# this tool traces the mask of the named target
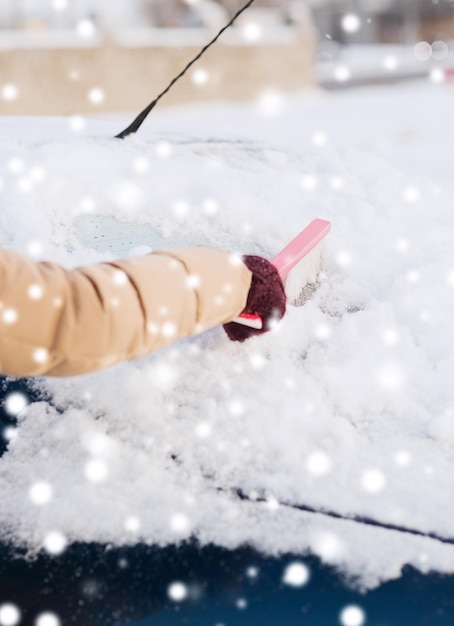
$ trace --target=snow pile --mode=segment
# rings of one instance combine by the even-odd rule
[[[452,245],[454,218],[450,202],[431,181],[415,181],[388,163],[355,149],[330,143],[294,152],[254,141],[198,140],[178,136],[134,137],[122,142],[103,139],[70,139],[60,123],[48,121],[47,131],[54,141],[2,141],[0,148],[4,170],[0,218],[0,242],[35,257],[56,260],[68,267],[145,251],[156,245],[209,242],[229,250],[272,256],[315,216],[331,220],[327,272],[311,300],[302,308],[293,308],[275,332],[240,345],[230,343],[220,328],[174,345],[155,355],[88,376],[41,381],[57,409],[45,402],[33,404],[19,415],[19,428],[0,464],[1,536],[38,549],[55,530],[67,539],[127,544],[141,540],[162,545],[192,536],[232,548],[247,541],[267,553],[313,551],[368,587],[398,575],[405,562],[425,570],[453,571],[454,548],[438,541],[296,510],[278,503],[301,504],[454,538],[452,516],[454,425],[452,382],[454,375],[454,253]],[[108,250],[89,231],[95,215],[102,226],[114,217],[123,221],[129,244]],[[248,501],[237,498],[237,488],[250,497]],[[292,118],[280,122],[288,134]],[[96,132],[103,135],[107,125],[100,124]]]

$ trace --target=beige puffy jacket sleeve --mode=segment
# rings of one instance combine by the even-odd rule
[[[238,257],[218,249],[200,246],[155,252],[141,257],[96,264],[69,270],[50,262],[36,262],[0,247],[0,374],[26,377],[39,375],[70,376],[94,371],[153,352],[178,339],[230,321],[244,309],[252,279],[251,273]]]

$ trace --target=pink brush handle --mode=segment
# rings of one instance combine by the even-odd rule
[[[300,261],[316,247],[329,232],[331,227],[331,223],[325,220],[319,219],[315,219],[302,231],[286,246],[274,257],[271,261],[279,271],[281,278],[284,278]]]
[[[282,279],[308,254],[324,239],[329,232],[332,224],[328,221],[320,219],[315,219],[302,231],[273,258],[271,262],[277,269]],[[253,328],[262,329],[263,325],[263,319],[258,315],[243,313],[232,321]]]

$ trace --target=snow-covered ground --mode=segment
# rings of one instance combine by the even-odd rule
[[[333,94],[307,92],[286,100],[270,91],[256,105],[217,104],[155,111],[139,134],[124,141],[108,139],[131,120],[2,119],[0,242],[31,256],[59,261],[68,267],[148,250],[150,245],[209,242],[231,250],[271,256],[315,216],[332,220],[326,274],[308,304],[291,310],[275,332],[240,345],[230,343],[220,327],[157,354],[98,373],[67,379],[43,379],[40,384],[52,393],[55,408],[44,401],[30,406],[19,415],[19,426],[0,462],[0,536],[31,548],[58,547],[58,539],[130,544],[140,540],[164,545],[190,536],[232,548],[247,541],[267,553],[313,551],[367,588],[398,575],[406,562],[424,571],[454,572],[454,546],[431,539],[279,506],[279,502],[364,517],[453,539],[454,380],[454,247],[454,184],[451,172],[454,90],[451,85],[427,83]],[[123,221],[126,244],[117,243],[112,251],[92,235],[94,214],[102,228],[113,216]],[[239,500],[234,490],[249,494],[250,500]],[[11,397],[11,410],[21,408],[17,398]]]

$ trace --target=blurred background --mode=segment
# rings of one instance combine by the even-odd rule
[[[127,112],[141,109],[162,90],[245,2],[241,0],[0,0],[0,115],[66,115]],[[269,88],[289,93],[314,85],[327,89],[346,89],[352,86],[406,80],[428,76],[435,82],[452,80],[454,64],[451,41],[454,37],[454,4],[449,0],[257,0],[163,100],[162,105],[207,100],[252,100]]]

